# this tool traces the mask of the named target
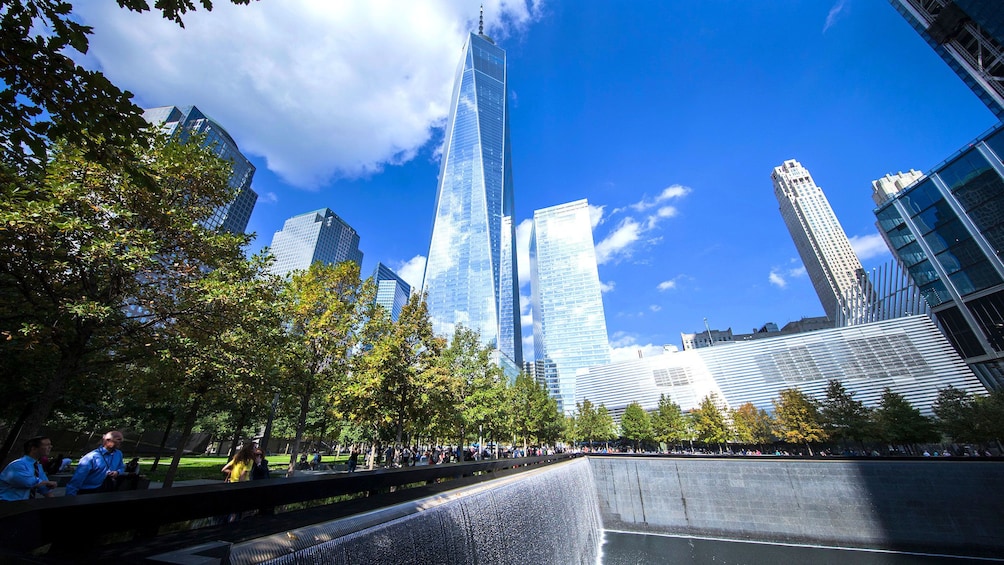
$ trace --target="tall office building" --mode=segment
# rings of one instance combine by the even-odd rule
[[[520,314],[515,246],[514,205],[509,136],[505,52],[480,31],[470,34],[457,70],[450,112],[446,128],[432,234],[423,285],[433,329],[437,335],[451,339],[458,325],[479,331],[483,344],[496,349],[498,363],[511,375],[517,374],[522,365]]]
[[[378,263],[373,275],[377,287],[376,292],[375,302],[385,308],[390,315],[392,320],[397,321],[402,308],[407,302],[411,293],[411,286],[402,279],[392,270],[382,263]]]
[[[236,191],[236,195],[230,203],[217,209],[205,226],[211,229],[219,228],[232,233],[244,233],[258,197],[257,193],[251,189],[251,183],[256,169],[240,151],[235,141],[219,123],[206,116],[195,106],[176,107],[171,105],[144,110],[143,117],[149,123],[161,126],[163,132],[168,135],[177,135],[180,140],[185,141],[193,134],[205,135],[205,144],[214,147],[217,154],[232,163],[231,185]]]
[[[610,351],[588,206],[586,199],[534,211],[530,245],[530,260],[534,338],[536,363],[542,367],[544,383],[550,395],[558,400],[560,409],[570,414],[575,408],[576,373],[579,369],[610,363]]]
[[[1004,119],[1004,7],[999,0],[889,0],[892,4],[919,34],[977,95],[999,119]]]
[[[325,208],[295,216],[286,220],[282,229],[274,234],[271,246],[271,251],[275,259],[271,272],[284,276],[295,270],[306,270],[315,261],[330,264],[334,264],[350,260],[361,266],[363,254],[359,249],[359,237],[355,230],[330,209]]]
[[[850,315],[850,305],[857,305],[868,301],[870,294],[867,278],[860,262],[821,188],[816,185],[808,171],[796,160],[787,160],[781,166],[775,167],[772,176],[775,194],[783,218],[826,314],[830,320],[843,320],[848,324],[855,323],[854,316]]]
[[[935,320],[954,347],[988,388],[1004,388],[1004,213],[1004,124],[999,124],[987,134],[969,144],[931,172],[922,180],[895,193],[875,210],[880,232],[899,261],[906,269],[932,309]]]

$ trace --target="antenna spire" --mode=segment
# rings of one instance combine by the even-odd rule
[[[480,8],[479,30],[479,35],[484,35],[483,32],[484,23],[483,20],[483,14],[484,12],[483,7],[483,3]]]

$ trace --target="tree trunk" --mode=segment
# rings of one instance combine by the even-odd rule
[[[166,427],[157,451],[154,462],[150,470],[152,472],[156,470],[158,466],[164,449],[168,440],[175,418],[175,413],[173,411],[169,413]]]
[[[300,413],[298,419],[295,437],[292,448],[289,465],[287,471],[287,477],[292,477],[295,473],[298,455],[305,430],[307,417],[309,412],[309,405],[313,390],[313,384],[309,384],[306,388],[300,399]]]
[[[8,451],[2,462],[4,466],[11,461],[21,456],[17,449],[12,449],[38,435],[43,425],[47,421],[56,402],[62,398],[63,392],[72,375],[76,373],[79,366],[79,357],[63,351],[56,370],[41,393],[34,396],[34,400],[12,446]]]
[[[807,442],[806,441],[806,446],[809,452],[809,456],[812,457],[814,456],[813,452],[809,443]]]
[[[190,438],[197,416],[201,398],[199,395],[195,395],[184,422],[182,434],[174,453],[171,463],[164,479],[163,488],[171,488],[179,466],[180,460],[183,455],[185,446]]]
[[[24,407],[15,423],[11,427],[2,447],[0,450],[0,460],[7,461],[7,456],[13,449],[17,437],[31,411],[32,406],[29,402]]]

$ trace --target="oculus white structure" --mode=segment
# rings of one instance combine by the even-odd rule
[[[588,399],[595,405],[604,404],[618,420],[628,404],[638,401],[646,410],[656,410],[660,395],[665,394],[685,411],[697,408],[704,397],[714,392],[729,407],[734,408],[748,402],[771,413],[781,390],[797,388],[812,398],[823,401],[828,380],[840,380],[849,392],[869,407],[877,406],[886,387],[902,395],[925,415],[930,415],[939,390],[951,386],[974,394],[986,394],[986,389],[927,316],[917,315],[858,325],[671,353],[595,367],[579,372],[576,386],[576,402]]]

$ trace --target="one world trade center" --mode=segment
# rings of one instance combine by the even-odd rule
[[[505,51],[483,33],[483,27],[470,35],[457,71],[445,136],[432,235],[423,284],[434,333],[450,339],[460,325],[480,332],[482,343],[496,350],[498,364],[510,375],[515,375],[522,364],[521,335],[515,238],[513,185],[509,138]]]

